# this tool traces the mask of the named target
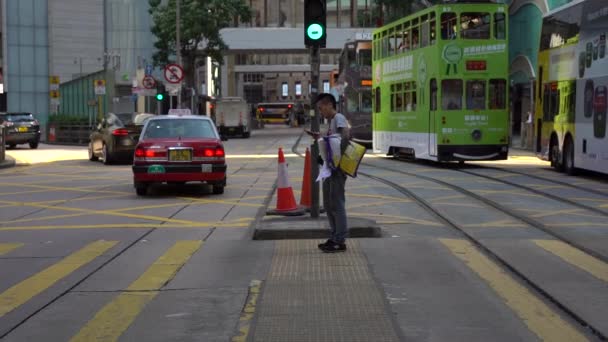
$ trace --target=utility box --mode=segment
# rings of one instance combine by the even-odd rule
[[[245,138],[250,137],[251,127],[251,121],[249,107],[245,100],[239,97],[224,97],[217,100],[215,106],[215,114],[216,124],[221,134],[228,136],[231,135],[239,135]]]

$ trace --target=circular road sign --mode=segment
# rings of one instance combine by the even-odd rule
[[[314,24],[309,25],[306,32],[308,37],[313,40],[317,40],[321,38],[323,35],[323,26],[317,23],[312,23]]]
[[[184,76],[184,72],[183,69],[180,65],[176,64],[167,64],[164,70],[164,76],[166,80],[170,83],[175,84],[179,83],[183,80]]]
[[[142,83],[145,89],[152,89],[156,87],[156,82],[154,78],[150,76],[145,76],[142,81]]]

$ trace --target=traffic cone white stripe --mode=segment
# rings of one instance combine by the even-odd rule
[[[278,188],[289,188],[290,186],[287,172],[287,168],[285,163],[279,163],[278,166]]]

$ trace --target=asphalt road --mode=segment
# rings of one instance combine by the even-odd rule
[[[225,143],[228,160],[228,184],[223,195],[212,195],[210,189],[196,185],[154,187],[147,197],[135,196],[129,164],[107,166],[87,160],[86,148],[41,144],[38,150],[20,148],[7,151],[17,162],[17,167],[0,170],[0,341],[296,341],[339,340],[478,341],[595,340],[608,334],[608,268],[603,260],[573,251],[549,234],[534,228],[447,186],[398,172],[406,171],[456,184],[543,222],[601,255],[606,252],[608,229],[601,213],[589,213],[545,197],[499,183],[497,179],[507,179],[564,197],[576,190],[525,176],[494,175],[489,168],[467,168],[497,178],[492,181],[433,164],[395,161],[369,153],[359,171],[387,182],[361,175],[347,181],[347,215],[374,220],[383,228],[383,238],[351,239],[349,251],[341,256],[325,255],[316,250],[316,241],[252,241],[255,219],[262,219],[267,205],[274,206],[273,188],[277,174],[277,149],[283,146],[289,166],[289,179],[298,200],[304,160],[290,151],[297,142],[301,153],[306,140],[299,141],[300,128],[268,127],[254,132],[250,139],[231,139]],[[608,211],[608,185],[600,176],[569,178],[551,171],[531,154],[516,150],[508,162],[479,163],[563,180],[600,191],[596,196],[577,189],[575,200]],[[475,243],[391,184],[413,191],[479,242]],[[386,339],[370,336],[372,316],[386,318]],[[319,298],[323,294],[312,290],[328,286],[324,271],[337,276],[330,284],[337,296]],[[361,306],[365,297],[380,294],[375,308]],[[317,338],[326,329],[335,333]],[[290,294],[276,289],[294,289]],[[321,315],[313,309],[323,307]]]

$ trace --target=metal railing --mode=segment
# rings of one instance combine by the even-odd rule
[[[3,125],[0,125],[0,162],[3,162],[5,159],[5,151],[6,147],[5,138],[5,129]]]

